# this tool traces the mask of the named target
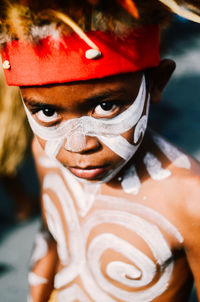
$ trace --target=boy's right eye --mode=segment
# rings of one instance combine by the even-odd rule
[[[38,121],[45,123],[53,123],[57,122],[60,118],[60,116],[54,109],[50,108],[47,107],[47,108],[42,109],[35,113],[35,117],[36,117]]]

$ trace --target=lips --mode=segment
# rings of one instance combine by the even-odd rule
[[[106,166],[86,167],[88,168],[72,167],[67,168],[69,169],[71,173],[80,178],[88,180],[93,180],[98,179],[106,173],[108,169],[108,168],[107,164]]]

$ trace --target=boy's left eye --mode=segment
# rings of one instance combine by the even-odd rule
[[[103,102],[101,103],[95,107],[93,113],[95,116],[96,117],[111,117],[118,112],[119,108],[119,106],[115,104],[114,104],[111,102]]]

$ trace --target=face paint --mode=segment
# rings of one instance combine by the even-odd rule
[[[38,124],[26,107],[25,108],[29,122],[34,133],[39,137],[47,141],[47,145],[45,151],[52,157],[56,157],[60,149],[66,140],[64,147],[66,149],[73,152],[80,152],[86,147],[86,135],[96,137],[110,148],[114,152],[127,161],[131,157],[138,147],[131,144],[123,138],[120,134],[124,133],[132,128],[136,125],[136,131],[134,135],[134,143],[137,144],[140,134],[144,132],[146,128],[147,118],[142,115],[145,106],[146,94],[146,88],[145,77],[143,76],[140,88],[136,98],[132,105],[126,110],[114,118],[108,119],[96,119],[92,117],[86,116],[79,118],[66,121],[57,126],[47,127]]]
[[[149,107],[150,96],[146,97],[146,88],[145,77],[143,76],[138,94],[132,105],[122,113],[113,118],[107,119],[104,118],[98,119],[88,116],[84,116],[80,118],[68,120],[63,122],[57,126],[45,127],[36,122],[36,121],[26,107],[25,108],[29,122],[33,131],[37,136],[46,141],[45,150],[46,154],[52,159],[55,160],[60,150],[63,148],[72,152],[81,152],[86,146],[86,136],[96,137],[99,140],[124,160],[115,168],[110,170],[106,176],[98,182],[107,182],[113,178],[121,169],[133,155],[137,150],[143,138],[147,125],[147,119]],[[133,138],[134,144],[129,143],[121,134],[133,128],[135,127]],[[89,182],[82,179],[78,179],[84,182]]]

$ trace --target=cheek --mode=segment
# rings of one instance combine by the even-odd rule
[[[41,138],[36,135],[35,136],[36,138],[43,150],[45,150],[46,140],[41,139]]]
[[[134,139],[135,127],[132,128],[128,131],[120,135],[123,136],[130,144],[134,144]]]

